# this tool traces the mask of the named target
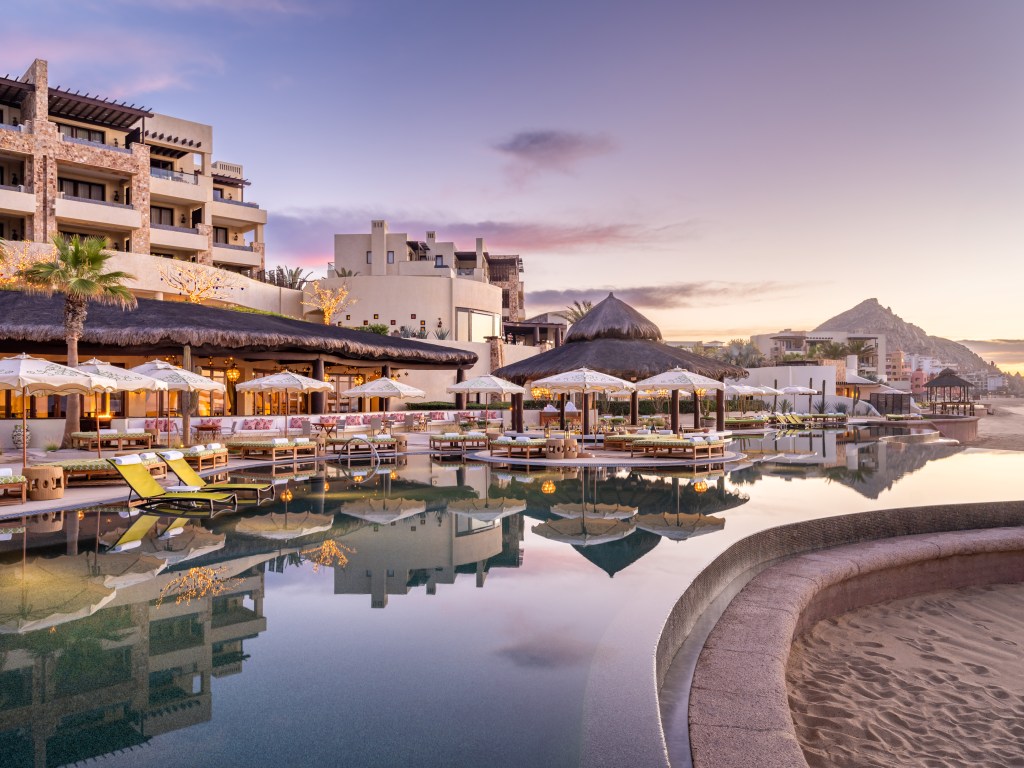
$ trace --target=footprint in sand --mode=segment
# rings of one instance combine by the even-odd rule
[[[868,648],[882,648],[885,646],[880,643],[868,641],[863,641],[861,642],[854,642],[853,645],[857,647]]]
[[[987,676],[990,672],[989,668],[983,665],[975,664],[967,662],[963,662],[963,665],[972,672],[978,675]]]

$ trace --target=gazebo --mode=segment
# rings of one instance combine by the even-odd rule
[[[957,376],[953,369],[947,368],[925,384],[932,414],[945,414],[954,413],[964,415],[974,415],[974,406],[970,396],[971,383]]]
[[[659,327],[633,308],[610,294],[570,328],[562,346],[496,370],[494,374],[521,385],[553,375],[585,367],[635,382],[678,367],[719,381],[746,377],[749,373],[745,369],[686,351],[664,343]],[[523,422],[523,395],[514,395],[515,410],[513,424],[521,430]],[[717,413],[719,430],[724,426],[724,394],[717,392]],[[631,395],[631,424],[638,422],[638,394]]]

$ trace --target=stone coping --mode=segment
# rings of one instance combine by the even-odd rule
[[[944,521],[968,529],[903,535],[831,548],[786,559],[755,576],[729,605],[704,644],[694,672],[689,701],[689,732],[692,763],[695,768],[731,768],[735,766],[807,766],[791,718],[785,673],[792,642],[819,621],[874,603],[947,589],[1024,581],[1024,529],[1019,525],[1024,506],[1017,502],[1009,504],[964,505],[976,513]],[[935,526],[943,520],[924,520],[917,509],[855,515],[859,518],[888,514],[894,529]],[[789,529],[836,521],[838,536],[871,532],[870,526],[853,526],[861,531],[849,530],[843,517],[784,526]],[[978,528],[974,526],[1015,523],[1014,527]]]

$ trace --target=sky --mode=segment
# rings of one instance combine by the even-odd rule
[[[612,289],[660,325],[667,339],[722,340],[786,328],[808,329],[872,296],[932,334],[962,340],[1006,369],[1024,371],[1024,325],[1017,304],[1024,275],[1024,4],[1017,0],[635,0],[521,0],[515,3],[384,0],[78,0],[7,0],[0,70],[18,77],[35,57],[49,59],[51,84],[99,93],[214,126],[214,158],[244,164],[250,196],[268,210],[267,262],[322,271],[333,254],[333,233],[369,231],[370,219],[387,218],[390,228],[422,239],[428,229],[468,250],[479,235],[492,253],[519,253],[524,259],[528,314],[559,309],[576,300],[599,300]]]

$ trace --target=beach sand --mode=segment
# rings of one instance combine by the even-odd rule
[[[984,402],[991,404],[994,409],[994,413],[981,417],[978,425],[979,440],[971,444],[971,447],[981,447],[1006,450],[1024,450],[1024,400],[1015,398],[995,399],[986,398]]]
[[[870,766],[930,767],[963,766],[1002,768],[1024,764],[1024,584],[951,590],[870,606],[818,624],[794,644],[787,672],[791,708],[799,740],[811,767],[866,768]]]

